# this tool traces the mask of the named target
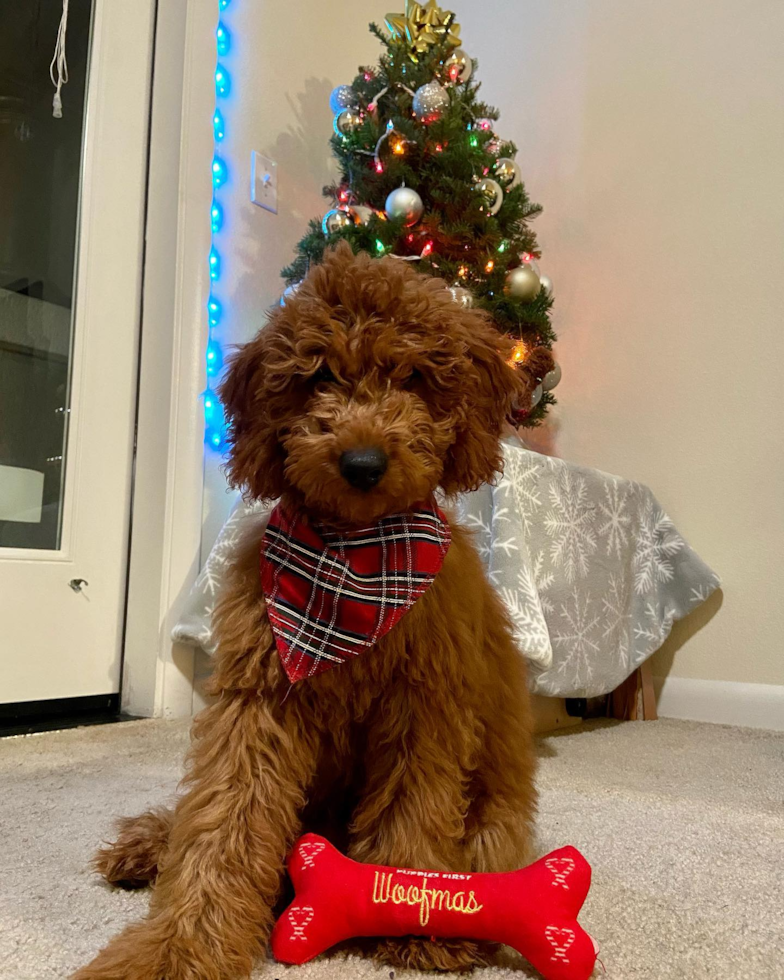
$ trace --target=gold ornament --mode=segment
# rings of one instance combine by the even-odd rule
[[[518,184],[521,179],[521,173],[518,165],[512,158],[504,157],[497,160],[494,166],[495,176],[499,183],[506,189],[510,189]]]
[[[534,269],[528,264],[524,264],[509,271],[506,276],[504,291],[506,295],[526,303],[531,302],[538,297],[541,285],[539,277]]]
[[[475,189],[480,195],[482,199],[482,203],[480,209],[488,215],[493,215],[497,214],[503,204],[504,196],[502,187],[498,182],[488,177],[484,177],[475,184]]]
[[[348,212],[342,209],[330,209],[324,216],[322,222],[322,231],[325,236],[329,236],[336,233],[351,224],[352,220]]]
[[[472,62],[469,56],[460,48],[456,48],[452,52],[443,62],[445,68],[450,82],[455,83],[465,83],[470,79],[473,68]]]
[[[335,117],[333,123],[334,132],[338,135],[345,136],[352,132],[356,131],[362,124],[362,118],[358,111],[351,109],[342,109]]]
[[[451,47],[460,47],[460,25],[455,22],[455,13],[440,8],[435,0],[429,0],[425,6],[413,0],[406,0],[406,10],[399,14],[390,13],[386,16],[385,23],[393,38],[407,42],[409,49],[409,56],[414,62],[418,62],[418,56],[424,52],[431,46],[445,39]]]

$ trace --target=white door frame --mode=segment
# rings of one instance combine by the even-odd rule
[[[205,387],[206,305],[209,289],[207,258],[210,246],[211,158],[217,0],[168,0],[158,4],[151,113],[149,174],[135,475],[132,507],[127,609],[121,701],[124,712],[145,716],[179,717],[193,714],[194,651],[170,640],[171,630],[200,565],[204,453],[204,419],[200,396]]]

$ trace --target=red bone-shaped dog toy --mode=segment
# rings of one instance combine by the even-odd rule
[[[289,859],[289,870],[297,896],[274,926],[270,945],[277,961],[300,965],[337,943],[353,937],[419,935],[431,937],[483,939],[502,943],[517,949],[548,980],[586,980],[592,973],[597,954],[594,942],[575,920],[590,887],[591,868],[576,848],[562,847],[524,869],[505,873],[460,873],[425,871],[361,864],[345,857],[323,838],[309,833],[298,840]]]

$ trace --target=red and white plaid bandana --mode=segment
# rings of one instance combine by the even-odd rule
[[[430,586],[441,567],[451,541],[450,528],[443,513],[433,503],[420,505],[411,513],[391,516],[367,527],[338,532],[308,521],[306,517],[277,504],[272,513],[261,545],[261,582],[280,659],[292,684],[341,664],[374,644],[396,624]]]

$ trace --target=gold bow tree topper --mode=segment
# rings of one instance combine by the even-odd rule
[[[456,22],[454,13],[440,8],[435,0],[429,0],[424,6],[413,0],[406,0],[406,10],[399,14],[390,13],[386,16],[385,22],[393,38],[405,41],[409,47],[409,55],[416,63],[419,54],[423,53],[429,47],[445,39],[450,46],[457,48],[460,44],[460,25]]]

